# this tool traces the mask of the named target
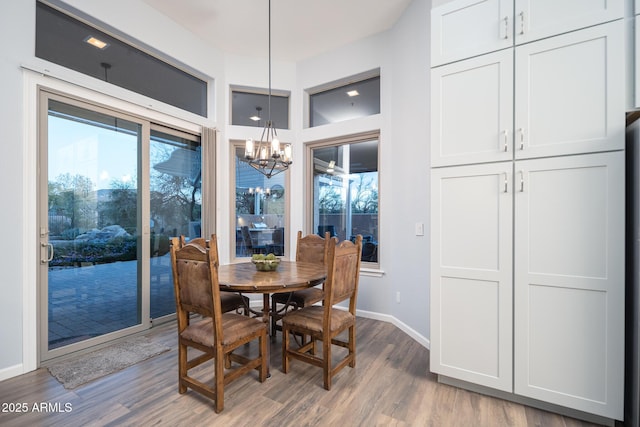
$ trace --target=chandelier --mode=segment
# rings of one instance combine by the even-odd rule
[[[268,113],[264,128],[259,142],[249,139],[246,140],[245,153],[245,158],[249,164],[251,166],[269,178],[288,169],[292,162],[291,144],[286,144],[282,145],[278,139],[274,123],[271,119],[271,0],[269,0],[268,41]]]

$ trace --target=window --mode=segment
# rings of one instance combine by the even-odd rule
[[[268,91],[263,93],[258,90],[232,88],[232,101],[231,124],[235,125],[259,127],[264,127],[269,117],[269,102]],[[272,89],[271,102],[271,119],[276,129],[289,129],[289,94],[282,91],[276,91],[276,94]]]
[[[248,257],[258,253],[273,253],[277,256],[288,256],[288,249],[286,245],[288,234],[288,219],[286,213],[288,209],[288,198],[286,192],[289,172],[287,172],[268,178],[249,165],[244,158],[244,141],[233,144],[233,157],[234,173],[233,190],[231,194],[235,195],[234,227],[236,231],[232,247],[236,258]]]
[[[352,240],[360,233],[363,237],[363,247],[362,262],[379,265],[379,211],[378,136],[377,132],[332,140],[307,144],[310,175],[309,184],[309,192],[312,196],[311,201],[309,222],[312,226],[313,232],[322,236],[326,230],[341,240],[348,239]]]
[[[315,89],[309,90],[309,128],[368,116],[380,113],[380,75],[337,86],[331,85],[331,89]]]
[[[207,118],[207,83],[201,79],[159,59],[112,36],[80,21],[50,6],[37,1],[36,18],[36,41],[35,52],[38,57],[82,73]]]

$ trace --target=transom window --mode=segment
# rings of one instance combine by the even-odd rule
[[[35,53],[37,57],[118,86],[207,118],[207,82],[185,71],[186,67],[178,68],[107,33],[78,20],[63,11],[37,1],[36,6],[36,34]]]
[[[267,90],[242,88],[231,88],[232,99],[231,124],[234,125],[260,127],[264,127],[269,117],[269,99]],[[271,120],[275,128],[280,129],[289,129],[289,94],[286,92],[272,90],[271,101]]]
[[[309,127],[314,127],[332,123],[336,123],[357,118],[364,117],[380,113],[380,75],[370,77],[355,77],[336,83],[325,85],[319,88],[306,90],[309,94],[309,114],[308,121]]]

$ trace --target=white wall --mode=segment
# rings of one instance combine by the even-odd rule
[[[392,254],[402,254],[392,257],[390,271],[393,275],[391,295],[395,302],[396,293],[400,292],[400,304],[393,304],[390,314],[425,337],[429,337],[429,303],[430,235],[429,231],[430,215],[430,181],[429,177],[430,151],[430,23],[430,2],[426,0],[418,1],[414,0],[396,25],[393,32],[391,61],[393,65],[391,111],[392,144],[391,161],[393,168],[391,176],[392,202],[391,234]],[[415,223],[424,224],[425,236],[415,236]]]
[[[422,238],[413,235],[416,221],[428,225],[428,104],[428,33],[430,0],[414,0],[395,28],[301,63],[273,63],[272,88],[291,91],[291,130],[279,133],[280,139],[294,143],[294,165],[291,171],[291,230],[304,229],[303,194],[303,148],[306,141],[376,129],[380,129],[380,187],[381,277],[362,275],[358,307],[363,313],[393,321],[425,345],[429,335],[428,312],[428,231]],[[230,219],[228,178],[229,140],[244,139],[256,128],[228,127],[229,84],[267,87],[267,58],[245,58],[222,54],[167,18],[151,9],[141,0],[65,0],[66,4],[106,23],[115,31],[130,35],[135,40],[215,79],[210,119],[204,119],[40,60],[34,57],[35,33],[35,1],[3,1],[0,17],[0,37],[5,41],[0,58],[0,115],[3,125],[3,150],[0,180],[5,183],[0,217],[5,241],[0,258],[3,275],[0,287],[0,380],[25,372],[23,363],[35,349],[22,326],[23,313],[36,313],[32,305],[37,270],[34,201],[35,178],[31,176],[36,145],[33,118],[27,110],[33,102],[25,88],[24,65],[40,70],[49,69],[53,76],[146,108],[154,114],[166,114],[196,125],[217,126],[220,130],[217,164],[217,231],[224,245],[228,245]],[[349,122],[309,129],[302,129],[303,89],[369,70],[380,67],[382,76],[382,114]],[[27,319],[27,329],[35,329],[36,319]],[[220,254],[229,257],[229,247],[223,247]],[[399,291],[400,303],[395,302]]]
[[[22,231],[24,224],[22,218],[24,188],[21,181],[23,166],[22,103],[22,81],[19,66],[20,60],[27,52],[31,53],[35,44],[34,28],[35,2],[3,2],[0,18],[0,39],[4,40],[0,60],[0,115],[2,122],[2,158],[0,170],[0,180],[3,184],[2,197],[2,209],[0,209],[0,224],[2,228],[2,237],[5,243],[0,250],[0,265],[3,275],[0,286],[0,375],[5,370],[14,375],[20,373],[22,358],[22,298],[24,274],[22,257],[25,243]]]
[[[381,69],[381,114],[377,116],[301,130],[299,139],[300,143],[376,129],[380,129],[380,244],[382,278],[362,274],[358,300],[358,310],[387,316],[422,343],[428,346],[429,328],[429,213],[429,83],[429,42],[430,0],[414,0],[393,29],[299,63],[297,91],[302,93],[305,89],[377,68]],[[415,236],[415,223],[422,223],[425,227],[425,236]],[[297,170],[293,182],[302,184],[303,179],[302,170]],[[293,187],[294,197],[302,197],[302,188]]]

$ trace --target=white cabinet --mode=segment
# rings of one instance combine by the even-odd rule
[[[625,126],[624,24],[621,20],[519,46],[515,50],[515,158],[527,158],[623,149]]]
[[[505,50],[432,69],[431,74],[432,89],[431,94],[431,146],[432,166],[439,166],[509,160],[513,159],[513,50]]]
[[[514,19],[514,39],[516,44],[521,44],[579,29],[622,18],[624,14],[624,0],[515,0]]]
[[[619,20],[508,49],[433,68],[431,72],[432,91],[431,106],[432,115],[431,128],[432,166],[455,165],[519,159],[623,149],[625,124],[624,36],[623,22]]]
[[[624,0],[619,0],[534,0],[461,0],[446,3],[431,10],[431,57],[432,67],[537,40],[559,34],[622,18],[624,14]]]
[[[513,12],[513,0],[465,0],[449,2],[431,10],[431,65],[435,66],[447,63],[512,46],[512,26],[509,19]]]
[[[545,402],[620,421],[623,417],[624,363],[624,180],[625,82],[623,0],[555,0],[455,0],[432,10],[431,129],[431,370],[440,375],[508,393],[535,406]]]
[[[623,419],[624,332],[624,151],[612,152],[452,167],[434,168],[431,173],[431,371],[445,376],[613,419]]]
[[[514,195],[515,204],[514,345],[514,390],[516,394],[615,419],[623,419],[624,345],[624,152],[616,152],[520,161],[515,163],[516,187]]]
[[[512,171],[512,163],[506,163],[441,168],[432,170],[431,244],[432,248],[431,279],[431,371],[441,374],[505,391],[512,391],[512,199],[509,181]]]

